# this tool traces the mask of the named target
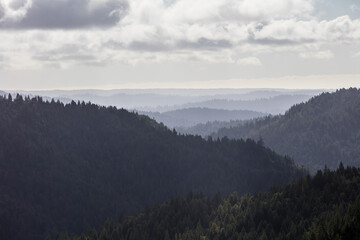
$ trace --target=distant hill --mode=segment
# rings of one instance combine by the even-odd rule
[[[283,113],[287,110],[293,105],[309,100],[313,95],[280,95],[275,97],[257,99],[253,100],[237,100],[219,99],[215,99],[201,102],[185,104],[181,106],[184,108],[195,108],[199,107],[208,108],[220,109],[233,110],[247,110],[260,112],[274,115]]]
[[[311,96],[315,96],[327,90],[316,89],[318,90],[303,90],[297,89],[299,90],[281,89],[254,89],[251,91],[240,94],[220,94],[216,95],[216,99],[240,100],[245,101],[257,100],[264,99],[268,99],[279,96],[289,95],[293,96],[297,95],[298,96],[304,95]]]
[[[78,100],[82,100],[94,102],[94,103],[107,106],[115,106],[121,108],[133,109],[140,106],[145,108],[157,106],[164,105],[164,103],[169,106],[187,103],[187,102],[192,101],[198,101],[204,98],[195,96],[187,97],[189,96],[171,95],[172,96],[162,94],[146,93],[136,94],[122,93],[118,93],[110,96],[102,96],[91,94],[84,94],[72,96],[73,99]]]
[[[198,124],[203,123],[214,121],[246,120],[266,116],[266,114],[258,112],[245,110],[224,110],[220,109],[200,108],[188,108],[184,109],[180,109],[161,113],[157,112],[138,112],[144,114],[154,119],[158,122],[162,122],[167,126],[171,128],[178,127],[191,127]]]
[[[360,169],[352,168],[345,168],[341,166],[336,172],[332,172],[327,169],[320,171],[313,177],[308,176],[298,181],[262,194],[248,195],[241,197],[234,193],[222,199],[219,195],[209,198],[200,195],[190,194],[186,197],[173,198],[169,201],[155,206],[134,217],[128,217],[119,222],[113,221],[107,221],[100,230],[91,230],[88,234],[71,238],[71,240],[96,240],[101,239],[118,240],[125,239],[132,240],[145,239],[149,240],[168,239],[182,240],[203,239],[219,240],[226,239],[269,239],[273,240],[284,239],[308,240],[317,239],[339,239],[355,240],[360,239],[360,201],[358,189],[360,188]],[[67,234],[61,234],[56,240],[66,240],[70,239]]]
[[[206,195],[212,195],[218,192],[224,195],[236,190],[240,195],[245,193],[263,191],[274,185],[280,185],[300,176],[305,172],[295,166],[291,159],[279,155],[252,140],[233,140],[205,141],[201,137],[181,136],[145,116],[110,107],[102,107],[93,104],[72,102],[66,105],[56,101],[45,102],[39,97],[33,98],[17,96],[13,99],[0,99],[0,239],[34,240],[45,238],[46,233],[65,231],[76,233],[87,231],[89,226],[96,227],[103,223],[106,218],[117,218],[122,214],[137,213],[148,205],[167,200],[172,196],[184,195],[190,191],[202,192]]]
[[[229,121],[215,121],[203,123],[188,127],[175,127],[176,131],[182,134],[185,134],[198,135],[206,139],[213,134],[215,134],[220,129],[224,128],[237,127],[237,126],[242,125],[247,121],[245,120],[231,120]]]
[[[304,98],[296,100],[295,96],[313,96],[325,91],[320,89],[314,90],[271,89],[123,89],[105,90],[86,89],[82,90],[63,90],[41,91],[21,91],[20,93],[24,95],[48,97],[56,99],[64,100],[64,103],[69,103],[68,99],[78,101],[84,101],[106,106],[116,106],[116,107],[149,112],[162,112],[186,108],[197,107],[201,107],[232,110],[250,110],[275,114],[283,113],[291,106],[286,102],[290,101],[290,104],[300,103]],[[215,107],[208,105],[206,106],[198,105],[202,102],[217,100],[221,101],[257,101],[261,99],[269,99],[285,95],[286,96],[292,96],[293,99],[283,98],[287,107],[275,107],[280,104],[273,100],[272,107],[276,111],[261,111],[248,108],[231,108]],[[250,102],[249,106],[254,105],[254,102]],[[243,107],[249,104],[243,103]],[[193,106],[185,104],[197,104]]]
[[[281,153],[293,157],[297,163],[310,168],[310,170],[315,171],[322,168],[326,165],[331,169],[335,169],[341,161],[346,165],[360,166],[360,90],[353,88],[347,90],[343,89],[339,90],[334,93],[324,93],[311,99],[308,102],[296,105],[291,108],[284,115],[273,117],[268,117],[236,127],[220,129],[213,137],[246,138],[263,139],[265,145]]]

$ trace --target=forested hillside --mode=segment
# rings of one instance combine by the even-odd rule
[[[96,227],[103,223],[107,217],[116,219],[122,214],[135,213],[144,209],[148,205],[167,200],[172,196],[184,195],[190,191],[201,192],[208,196],[216,193],[227,194],[236,190],[240,195],[248,192],[263,191],[274,185],[282,184],[303,174],[303,170],[297,168],[289,158],[283,157],[251,140],[229,140],[205,141],[201,137],[181,136],[147,117],[112,107],[102,107],[88,103],[72,103],[67,105],[57,102],[44,102],[40,97],[23,99],[20,95],[14,99],[0,97],[0,239],[42,239],[46,233],[54,233],[64,231],[75,233],[86,231],[90,227]]]
[[[332,172],[328,169],[319,172],[313,177],[308,176],[279,188],[273,188],[269,192],[241,197],[234,193],[222,199],[217,195],[211,198],[200,195],[189,194],[186,198],[180,197],[176,198],[147,210],[137,216],[123,218],[120,222],[112,221],[107,221],[99,231],[93,230],[80,237],[72,237],[71,240],[100,240],[104,239],[113,240],[136,240],[140,239],[155,240],[161,239],[168,240],[191,240],[195,239],[210,240],[235,240],[239,239],[260,240],[268,239],[275,240],[320,240],[324,239],[351,240],[356,240],[360,238],[360,195],[358,189],[360,189],[360,169],[354,168],[345,168],[341,164],[338,170]],[[68,240],[67,233],[59,234],[57,240]]]
[[[282,154],[288,155],[294,159],[296,163],[309,167],[313,172],[324,167],[326,165],[331,169],[335,169],[341,161],[346,165],[355,166],[360,166],[360,90],[353,88],[347,90],[343,89],[337,91],[333,93],[324,93],[311,99],[308,102],[296,105],[291,108],[283,115],[272,117],[268,117],[244,124],[240,126],[220,129],[213,137],[243,138],[263,139],[265,145]]]

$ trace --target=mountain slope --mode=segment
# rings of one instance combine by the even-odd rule
[[[106,108],[91,104],[73,102],[67,105],[57,102],[45,102],[39,97],[31,99],[18,96],[13,100],[0,98],[0,239],[42,239],[46,232],[57,232],[66,230],[70,233],[84,231],[90,226],[99,226],[107,217],[116,218],[122,214],[138,212],[147,205],[166,200],[172,196],[183,195],[191,190],[209,195],[217,193],[226,194],[235,190],[241,194],[265,190],[274,184],[279,185],[301,175],[303,171],[297,168],[289,158],[282,157],[251,140],[232,141],[225,139],[221,141],[205,141],[201,137],[187,136],[180,136],[145,116],[139,115],[111,107]]]
[[[225,110],[221,109],[199,108],[187,108],[185,109],[180,109],[161,113],[155,112],[140,112],[140,113],[148,116],[155,119],[157,122],[161,122],[170,128],[179,127],[189,127],[194,126],[201,123],[205,123],[211,121],[219,121],[242,120],[246,120],[265,116],[266,114],[258,112],[245,110]]]
[[[149,240],[166,239],[186,240],[197,239],[209,239],[213,240],[230,239],[270,239],[275,240],[288,239],[299,240],[326,239],[355,240],[360,238],[360,196],[358,190],[360,186],[360,169],[352,168],[345,168],[341,165],[337,171],[332,172],[327,169],[320,171],[313,177],[308,176],[284,186],[265,193],[240,197],[236,194],[232,194],[222,199],[217,195],[211,198],[207,198],[200,195],[189,194],[186,198],[178,197],[144,212],[135,217],[124,218],[121,222],[107,221],[99,232],[91,231],[88,235],[80,237],[72,237],[71,240],[99,240],[103,239],[114,240],[121,240],[125,239],[132,240],[145,239]],[[68,240],[67,234],[62,234],[56,240]]]
[[[323,168],[326,164],[330,169],[335,169],[341,160],[346,165],[360,166],[360,90],[352,88],[347,90],[343,89],[339,90],[334,93],[325,93],[311,99],[308,102],[296,105],[288,110],[285,115],[273,117],[269,117],[237,127],[220,129],[213,137],[221,137],[226,136],[230,138],[252,138],[257,139],[262,138],[265,144],[276,151],[293,157],[297,163],[308,167],[313,171]]]

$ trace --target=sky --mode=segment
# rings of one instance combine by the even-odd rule
[[[360,87],[360,0],[355,0],[0,0],[0,90],[81,89],[154,88],[324,88],[333,89],[345,87]]]

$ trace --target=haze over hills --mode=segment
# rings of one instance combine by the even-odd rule
[[[216,99],[201,102],[184,104],[182,107],[200,107],[220,109],[231,110],[240,110],[238,109],[256,111],[270,114],[274,115],[283,113],[287,110],[293,105],[299,103],[309,100],[313,96],[309,95],[292,95],[284,94],[286,95],[281,95],[268,98],[264,98],[252,100],[238,100]]]
[[[220,128],[219,122],[230,121],[246,120],[271,114],[275,115],[285,112],[290,106],[307,100],[313,96],[324,91],[320,89],[316,90],[266,89],[130,89],[96,90],[63,90],[41,91],[20,91],[21,94],[30,96],[41,95],[44,99],[49,101],[53,98],[64,103],[69,103],[73,100],[78,101],[92,102],[100,105],[109,106],[114,106],[142,113],[149,116],[171,128],[176,128],[179,132],[186,133],[191,133],[203,135],[212,133]],[[200,125],[199,128],[201,132],[197,132],[195,125],[200,124],[205,124],[212,121],[216,121],[215,125],[211,126],[210,123],[206,125],[207,129]],[[230,125],[225,123],[224,127]],[[13,92],[14,97],[17,92]]]
[[[214,134],[220,129],[225,128],[236,127],[245,123],[247,121],[245,120],[232,120],[228,121],[215,121],[203,123],[188,127],[175,127],[176,131],[182,134],[185,134],[198,135],[206,139],[213,134]]]
[[[186,108],[197,107],[233,110],[248,110],[276,114],[285,112],[292,104],[299,103],[325,90],[301,90],[279,89],[119,89],[117,90],[64,90],[42,91],[16,91],[24,95],[37,95],[63,100],[67,103],[72,100],[79,101],[92,102],[100,105],[111,106],[133,110],[156,112],[162,112]],[[263,105],[266,99],[271,99],[266,106],[267,108],[259,110],[259,105]],[[273,99],[272,98],[287,95],[290,97],[277,98]]]
[[[260,91],[250,93],[253,97],[262,95],[266,96],[270,96],[274,95],[274,97],[249,100],[237,100],[215,99],[169,107],[174,108],[177,110],[164,111],[170,108],[168,107],[158,107],[152,109],[159,109],[165,112],[154,112],[138,111],[141,113],[153,118],[159,122],[162,122],[170,128],[174,128],[181,133],[207,136],[219,130],[220,128],[225,127],[236,126],[235,121],[243,121],[266,116],[270,113],[275,115],[283,113],[293,105],[299,103],[306,101],[311,98],[311,95],[276,95],[281,92],[271,91]],[[242,109],[251,109],[249,110],[240,110]],[[230,121],[234,121],[231,123],[226,123]],[[237,97],[240,98],[241,94]]]
[[[72,102],[68,106],[56,101],[45,102],[39,97],[31,99],[18,96],[12,100],[0,98],[0,238],[9,240],[14,239],[35,240],[44,238],[47,232],[54,233],[62,231],[73,233],[86,231],[89,226],[96,227],[108,218],[118,218],[120,214],[133,213],[143,210],[145,206],[167,200],[172,196],[185,195],[190,191],[201,192],[206,195],[212,195],[218,192],[224,195],[236,190],[240,195],[245,193],[263,191],[274,185],[279,185],[304,174],[304,170],[294,165],[291,159],[279,155],[252,140],[232,140],[206,141],[200,137],[188,136],[181,136],[145,116],[110,107],[99,107],[98,105]]]
[[[234,139],[243,138],[263,139],[265,145],[280,153],[288,155],[294,158],[297,163],[306,166],[313,172],[324,167],[326,165],[331,169],[335,169],[341,161],[346,165],[355,166],[360,166],[360,89],[351,88],[346,90],[342,89],[332,93],[324,93],[311,99],[307,102],[296,105],[289,109],[285,115],[270,117],[247,123],[237,127],[225,128],[219,130],[213,137],[226,137]]]
[[[170,128],[186,128],[194,126],[198,124],[216,121],[246,120],[266,116],[266,114],[258,112],[245,110],[225,110],[221,109],[199,108],[185,108],[161,113],[157,112],[139,112],[140,114],[144,114],[154,119],[158,122],[162,122],[163,123]]]
[[[110,96],[121,93],[124,94],[134,95],[141,94],[150,94],[184,96],[236,96],[240,100],[252,100],[262,98],[266,98],[285,94],[298,95],[315,95],[327,91],[334,91],[330,89],[287,89],[265,88],[229,88],[197,89],[175,88],[152,88],[148,89],[114,89],[110,90],[92,89],[59,90],[37,90],[27,91],[21,90],[9,91],[22,94],[33,94],[41,96],[45,96],[55,97],[62,96],[66,97],[87,95]]]

